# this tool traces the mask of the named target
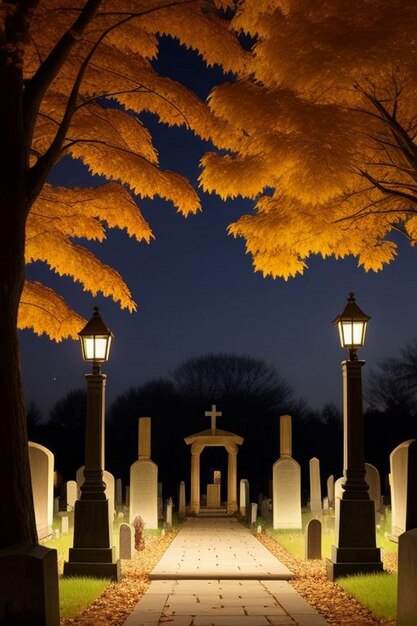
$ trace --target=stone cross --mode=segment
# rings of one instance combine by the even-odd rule
[[[216,406],[217,405],[213,404],[211,410],[212,411],[206,411],[205,414],[206,417],[211,417],[211,431],[213,436],[216,432],[216,417],[221,416],[222,416],[222,412],[218,411],[216,411]]]
[[[291,457],[292,453],[292,432],[291,415],[280,415],[280,457]]]

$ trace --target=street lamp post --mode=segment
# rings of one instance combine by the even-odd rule
[[[344,310],[333,322],[338,328],[342,348],[349,349],[349,359],[342,362],[343,384],[344,457],[344,472],[345,480],[342,497],[336,500],[336,545],[332,546],[331,559],[327,559],[327,576],[332,581],[339,577],[360,573],[380,572],[383,568],[380,555],[380,549],[376,547],[376,534],[374,502],[369,498],[368,491],[369,487],[365,480],[361,370],[365,362],[357,359],[357,350],[364,345],[367,324],[370,318],[356,304],[354,294],[350,293]]]
[[[95,307],[93,317],[79,333],[83,359],[92,364],[92,373],[86,374],[87,390],[87,405],[86,428],[84,482],[80,488],[81,494],[80,499],[75,502],[74,513],[74,535],[73,546],[69,551],[69,561],[64,563],[64,576],[83,576],[104,577],[120,580],[120,564],[115,559],[114,549],[111,545],[112,541],[112,521],[109,516],[109,503],[105,493],[105,484],[103,480],[104,464],[105,394],[106,375],[101,372],[101,364],[108,360],[113,333],[107,328],[99,313],[98,307]]]

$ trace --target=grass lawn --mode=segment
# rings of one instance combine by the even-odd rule
[[[376,616],[391,620],[396,619],[396,612],[397,600],[396,596],[397,590],[397,575],[389,573],[382,573],[380,574],[360,575],[352,576],[337,580],[338,584],[348,593],[354,597],[372,612]]]

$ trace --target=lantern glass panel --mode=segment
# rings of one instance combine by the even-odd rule
[[[340,339],[342,347],[348,348],[351,347],[363,347],[365,339],[366,325],[367,325],[365,321],[358,321],[350,320],[348,321],[342,321],[338,323]]]

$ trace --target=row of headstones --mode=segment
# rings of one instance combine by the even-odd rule
[[[273,466],[273,528],[301,528],[301,470],[299,465],[291,456],[291,416],[280,416],[280,457]],[[391,472],[390,477],[392,512],[392,535],[397,538],[401,533],[417,526],[417,440],[410,440],[397,446],[390,456]],[[142,517],[148,529],[157,528],[161,513],[161,496],[157,480],[158,468],[150,459],[150,418],[139,418],[139,459],[131,466],[130,511],[130,523],[138,514]],[[54,508],[53,500],[54,460],[53,453],[41,445],[30,442],[29,449],[36,518],[39,537],[43,538],[51,533]],[[314,514],[322,511],[319,460],[314,458],[310,462],[310,506]],[[376,511],[381,507],[379,470],[368,464],[366,479],[370,487],[370,495],[376,504]],[[116,480],[116,497],[114,476],[105,470],[106,491],[114,513],[115,497],[121,499],[122,484],[120,480]],[[77,480],[67,483],[67,504],[73,506],[83,478],[83,467],[77,471]],[[248,516],[249,484],[242,479],[240,493],[240,507],[246,509],[244,514]],[[185,485],[181,483],[179,498],[179,517],[185,516]],[[333,501],[333,478],[328,478],[328,503]],[[335,497],[341,497],[343,477],[335,483]]]
[[[273,529],[298,529],[302,528],[301,515],[301,467],[292,457],[292,444],[291,415],[280,416],[280,457],[273,465],[272,495]],[[417,527],[417,440],[409,440],[396,447],[390,455],[390,477],[392,520],[392,537],[397,538],[401,533]],[[310,460],[310,508],[314,514],[320,514],[322,510],[320,467],[318,459],[314,458]],[[379,471],[372,464],[366,464],[366,480],[370,488],[369,495],[374,500],[376,513],[382,511],[382,506]],[[342,497],[344,477],[334,482],[333,477],[329,477],[327,484],[328,488],[328,506],[336,497]],[[335,491],[333,497],[333,482]]]

